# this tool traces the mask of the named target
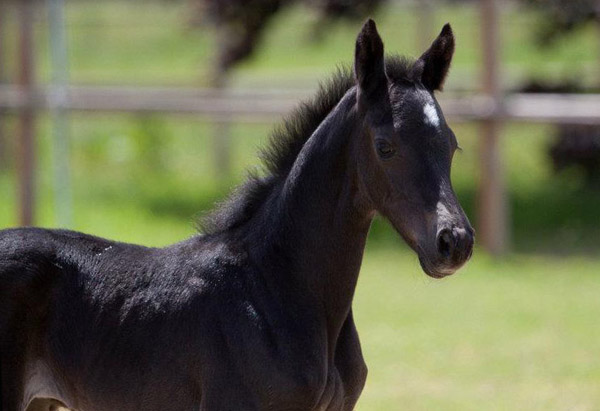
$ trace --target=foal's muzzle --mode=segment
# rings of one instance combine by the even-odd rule
[[[474,234],[473,230],[470,225],[464,228],[462,227],[453,226],[440,229],[437,234],[435,240],[435,248],[428,253],[419,253],[419,260],[424,271],[430,276],[436,278],[441,278],[452,274],[465,263],[469,260],[473,252]]]
[[[471,257],[474,242],[472,229],[468,229],[453,227],[455,228],[445,228],[439,231],[436,242],[438,252],[442,260],[450,265],[459,265],[467,261]]]
[[[473,251],[474,235],[473,230],[469,225],[466,228],[453,226],[441,229],[437,234],[436,238],[437,258],[436,265],[441,276],[444,276],[452,273],[466,262],[471,256]]]

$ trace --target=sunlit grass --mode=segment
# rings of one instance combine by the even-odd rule
[[[599,263],[597,259],[577,257],[564,258],[516,255],[498,262],[476,251],[471,262],[453,277],[438,281],[426,278],[419,268],[415,256],[400,246],[396,248],[368,249],[357,292],[354,312],[370,374],[359,410],[494,410],[525,409],[532,410],[597,409],[600,404],[600,357],[596,354],[600,343],[600,329],[597,325],[597,314],[600,310],[600,294]]]

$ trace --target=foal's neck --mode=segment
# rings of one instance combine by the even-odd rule
[[[305,144],[274,201],[277,218],[269,217],[273,226],[270,238],[279,254],[284,254],[291,267],[291,271],[276,274],[285,281],[292,281],[295,286],[305,290],[306,298],[323,311],[327,325],[329,341],[335,341],[340,329],[350,310],[368,231],[373,215],[369,208],[361,182],[359,164],[360,151],[365,150],[362,132],[362,122],[355,108],[355,93],[353,88],[342,99]]]

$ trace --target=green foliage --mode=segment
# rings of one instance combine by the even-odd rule
[[[597,22],[600,17],[600,12],[596,0],[523,0],[524,3],[536,9],[543,17],[539,22],[538,26],[537,39],[538,43],[544,46],[550,45],[559,38],[568,34],[588,24]]]
[[[142,115],[137,118],[131,131],[130,137],[133,147],[134,155],[132,161],[138,165],[139,169],[137,177],[141,179],[148,173],[155,173],[160,174],[164,172],[167,166],[165,163],[169,154],[165,152],[166,148],[164,142],[171,140],[168,129],[163,118],[155,115]]]

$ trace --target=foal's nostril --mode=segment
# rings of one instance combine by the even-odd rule
[[[452,254],[454,246],[454,241],[452,231],[448,229],[443,229],[438,235],[437,244],[438,252],[445,258],[449,258]]]

